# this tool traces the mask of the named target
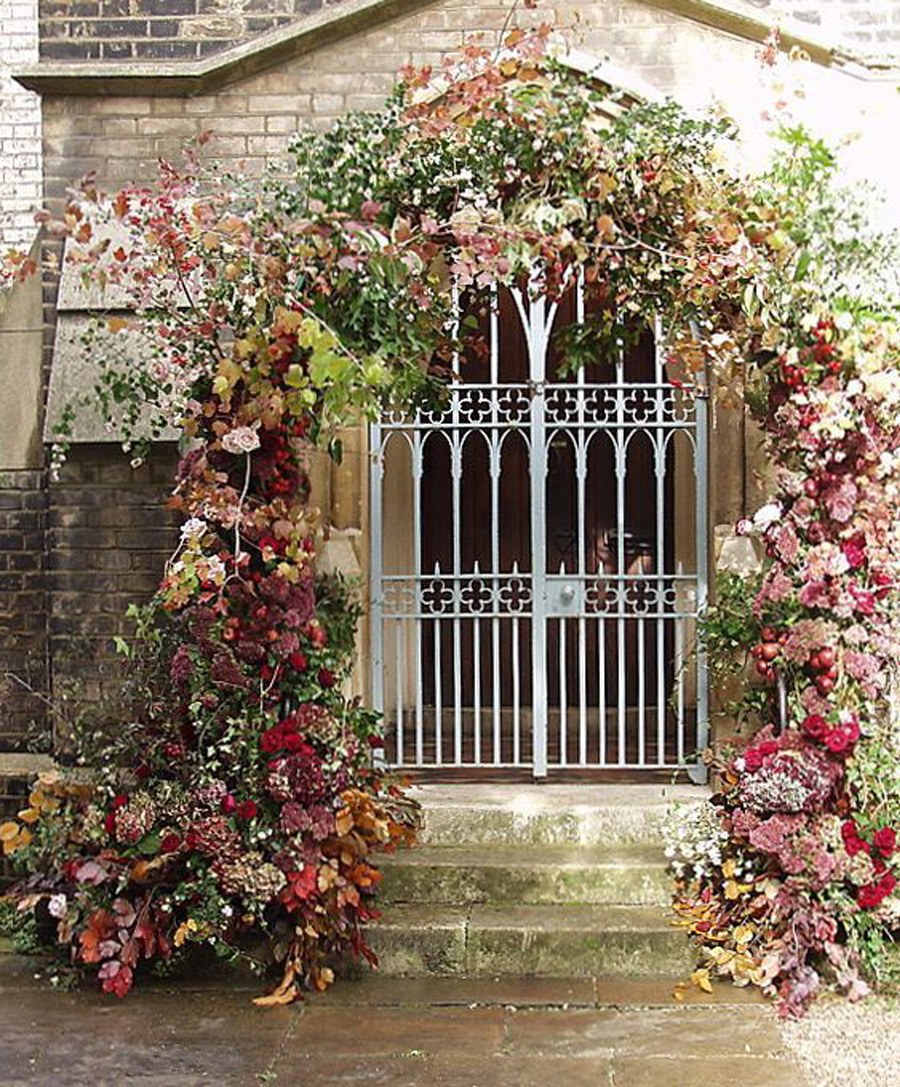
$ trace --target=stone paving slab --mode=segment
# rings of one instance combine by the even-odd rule
[[[520,978],[460,978],[452,977],[400,978],[370,974],[351,984],[339,984],[324,994],[310,998],[310,1006],[364,1006],[373,1005],[385,1007],[417,1005],[471,1007],[476,1006],[499,1007],[517,1006],[560,1007],[593,1007],[597,1000],[594,979]],[[668,997],[671,1004],[671,983]]]
[[[196,1087],[214,1084],[218,1087],[250,1087],[278,1054],[296,1015],[291,1009],[260,1010],[250,1004],[246,993],[198,994],[140,993],[121,1002],[92,991],[61,993],[35,987],[0,993],[0,1080],[4,1087],[170,1087]]]
[[[282,1059],[289,1060],[293,1057],[326,1056],[337,1053],[365,1056],[401,1056],[442,1053],[453,1054],[464,1052],[488,1055],[500,1052],[504,1045],[506,1012],[500,1008],[455,1008],[424,1006],[401,1008],[368,1007],[363,1016],[353,1007],[328,1007],[320,1005],[305,1008],[284,1047]]]
[[[36,962],[7,954],[0,957],[0,1086],[9,1087],[322,1087],[548,1087],[683,1087],[687,1084],[732,1083],[741,1087],[812,1087],[783,1048],[780,1031],[770,1007],[742,991],[719,985],[701,1004],[672,1002],[673,978],[552,978],[404,979],[368,976],[289,1008],[260,1010],[249,1001],[254,992],[226,987],[209,992],[206,978],[177,987],[140,989],[121,1002],[88,988],[72,993],[56,992],[34,978]]]
[[[723,1084],[732,1087],[810,1087],[809,1081],[805,1078],[797,1065],[789,1061],[746,1058],[703,1058],[685,1059],[680,1056],[645,1060],[635,1060],[627,1058],[614,1058],[611,1063],[611,1087],[685,1087],[696,1084],[718,1087]]]
[[[767,1008],[693,1007],[689,1008],[635,1008],[584,1010],[523,1010],[509,1015],[507,1022],[508,1045],[511,1052],[580,1058],[626,1054],[634,1058],[663,1057],[676,1053],[683,1058],[717,1055],[732,1056],[783,1057],[785,1053],[780,1034]]]

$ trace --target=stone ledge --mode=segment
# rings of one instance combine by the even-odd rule
[[[0,752],[0,778],[26,778],[39,773],[53,769],[55,765],[54,760],[48,755],[26,753]]]
[[[12,75],[21,85],[40,94],[81,95],[101,94],[110,95],[190,96],[209,92],[232,80],[249,77],[284,60],[397,15],[408,14],[432,0],[346,0],[338,9],[324,9],[300,23],[279,28],[213,56],[197,61],[118,61],[114,62],[80,61],[43,62],[20,70]]]

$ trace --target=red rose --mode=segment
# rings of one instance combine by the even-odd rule
[[[258,809],[256,803],[252,800],[244,800],[238,804],[236,811],[238,817],[245,820],[252,820],[257,814]]]
[[[283,736],[281,747],[290,752],[298,752],[305,746],[303,738],[295,732],[290,732]]]
[[[868,843],[859,837],[858,829],[854,821],[850,820],[843,822],[841,832],[846,853],[851,857],[863,852],[868,854],[870,851],[870,847]]]
[[[330,670],[326,668],[319,669],[318,678],[320,685],[326,688],[334,687],[335,681],[335,676]]]
[[[852,724],[850,725],[837,726],[829,731],[824,740],[825,744],[832,753],[841,754],[847,751],[857,741],[859,734],[858,726]]]
[[[886,872],[877,883],[870,883],[860,888],[857,895],[857,901],[862,909],[873,909],[878,907],[889,894],[895,889],[897,881],[892,874]]]
[[[260,738],[260,746],[263,751],[268,754],[273,754],[278,751],[282,744],[282,737],[280,728],[275,727],[265,731]]]
[[[807,735],[816,740],[822,740],[827,734],[829,727],[825,718],[818,714],[813,714],[806,717],[802,726]]]
[[[758,749],[751,748],[744,752],[744,759],[745,767],[748,772],[753,772],[757,770],[761,767],[763,761],[762,756]]]
[[[220,804],[220,808],[223,814],[228,815],[232,814],[237,809],[237,802],[235,798],[232,794],[228,794],[223,797]]]
[[[290,665],[293,670],[300,672],[304,671],[306,668],[308,663],[306,655],[298,650],[290,654],[288,660]]]
[[[117,794],[114,798],[111,804],[111,807],[113,811],[119,810],[127,804],[129,798],[127,794]]]
[[[163,837],[160,846],[160,853],[166,854],[174,852],[180,848],[182,841],[178,834],[170,833]]]
[[[873,844],[884,857],[889,857],[896,851],[897,837],[895,829],[888,827],[883,827],[875,832],[872,839]]]
[[[144,780],[149,777],[151,772],[150,767],[146,764],[140,764],[135,770],[135,776],[140,780]]]
[[[104,819],[104,828],[107,834],[111,836],[115,834],[116,826],[116,817],[114,812],[108,812]]]

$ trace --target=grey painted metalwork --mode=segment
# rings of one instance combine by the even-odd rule
[[[662,327],[656,325],[652,381],[627,381],[624,351],[613,364],[613,380],[592,384],[582,371],[571,381],[548,374],[548,354],[558,306],[523,292],[512,292],[527,351],[527,381],[502,381],[500,331],[495,294],[489,318],[489,382],[467,383],[457,358],[445,406],[408,417],[389,412],[370,430],[372,699],[386,717],[389,739],[386,761],[399,767],[529,767],[536,778],[566,768],[653,769],[686,766],[696,781],[704,776],[695,754],[708,742],[707,664],[695,646],[696,621],[706,603],[708,578],[707,411],[705,392],[687,392],[668,381],[661,349]],[[504,465],[511,442],[523,443],[528,469],[529,560],[502,568]],[[575,510],[570,534],[577,537],[570,562],[548,558],[548,457],[557,447],[571,450]],[[442,443],[446,458],[450,563],[423,563],[423,492],[437,482],[428,476],[426,452]],[[471,483],[464,469],[469,443],[485,447],[484,516],[488,520],[482,562],[464,558],[462,500]],[[608,443],[614,503],[601,555],[586,546],[592,527],[586,523],[594,443]],[[647,452],[647,481],[639,500],[651,505],[652,540],[638,552],[631,541],[628,481],[641,442]],[[580,283],[576,288],[575,321],[585,320]]]

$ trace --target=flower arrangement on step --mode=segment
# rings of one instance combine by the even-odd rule
[[[721,785],[709,806],[670,829],[669,848],[678,881],[675,911],[702,948],[703,962],[694,979],[706,985],[711,971],[776,995],[782,1015],[799,1016],[827,982],[856,998],[868,992],[868,980],[888,978],[896,968],[887,952],[900,925],[900,731],[897,718],[898,584],[900,577],[900,525],[895,514],[900,478],[900,344],[895,325],[845,314],[807,320],[791,344],[771,353],[761,368],[766,391],[760,414],[779,473],[776,498],[736,529],[759,537],[767,559],[758,583],[725,585],[719,607],[707,618],[707,649],[721,660],[743,661],[732,652],[739,644],[748,652],[763,687],[747,692],[743,706],[766,726],[714,758]],[[784,684],[784,702],[779,713],[778,684]]]
[[[381,743],[377,718],[341,694],[352,657],[358,609],[342,579],[315,580],[311,531],[304,509],[307,480],[301,457],[304,423],[271,414],[278,378],[265,342],[254,361],[267,372],[251,394],[242,377],[209,400],[205,425],[179,466],[173,501],[188,517],[155,599],[146,609],[134,609],[139,639],[120,648],[144,678],[141,718],[120,728],[81,755],[91,768],[87,776],[42,773],[18,818],[0,826],[4,851],[30,873],[13,892],[20,911],[35,911],[48,941],[77,967],[95,970],[104,991],[125,996],[143,962],[170,963],[194,944],[211,945],[220,956],[241,957],[260,969],[273,959],[282,970],[281,982],[258,1004],[288,1003],[305,988],[324,989],[349,952],[374,961],[362,929],[376,914],[372,900],[380,879],[372,855],[410,843],[415,837],[416,808],[374,767],[372,750]],[[282,358],[303,358],[294,323],[286,312],[271,325]],[[257,955],[253,934],[267,938],[268,954]],[[269,409],[268,429],[258,416],[262,402]]]

